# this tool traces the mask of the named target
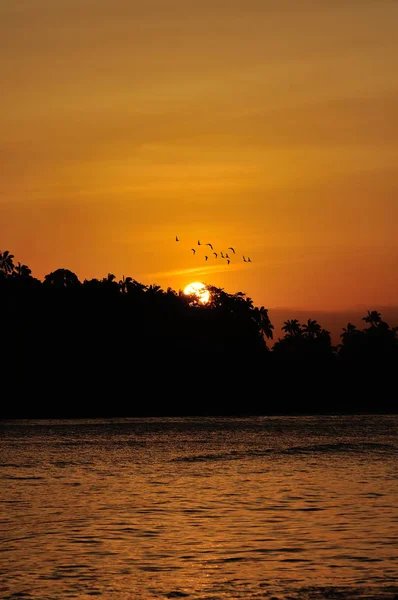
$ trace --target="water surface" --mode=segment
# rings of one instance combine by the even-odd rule
[[[52,599],[85,598],[143,599],[182,598],[206,600],[272,598],[308,599],[333,598],[393,598],[398,593],[397,544],[397,416],[324,416],[320,417],[187,418],[50,421],[4,421],[0,423],[1,527],[0,598]]]

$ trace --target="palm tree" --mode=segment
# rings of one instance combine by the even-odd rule
[[[343,343],[345,343],[352,338],[355,334],[359,332],[359,331],[356,326],[350,322],[348,322],[347,327],[342,329],[342,333],[340,334],[341,340],[342,338]]]
[[[268,309],[265,309],[264,306],[259,307],[261,308],[255,307],[253,311],[254,313],[253,317],[261,333],[268,339],[273,339],[273,331],[274,327],[271,322],[268,313]]]
[[[283,325],[282,330],[288,335],[292,337],[296,337],[301,335],[302,332],[300,324],[298,320],[296,319],[291,319],[293,320],[288,320],[284,322],[284,327]]]
[[[30,277],[32,272],[30,268],[26,265],[22,264],[19,261],[17,265],[15,268],[15,273],[18,277],[23,278],[25,279]]]
[[[10,254],[8,250],[7,250],[2,253],[1,251],[0,254],[0,269],[6,276],[11,275],[14,269],[14,262],[13,264],[14,255]]]
[[[303,334],[309,339],[313,339],[319,335],[321,331],[321,327],[320,325],[316,320],[308,319],[306,324],[303,324],[302,329]]]
[[[363,320],[367,323],[369,323],[371,327],[375,327],[379,325],[382,322],[381,317],[381,313],[377,311],[373,310],[374,311],[368,311],[368,312],[367,316],[363,317],[362,320]]]

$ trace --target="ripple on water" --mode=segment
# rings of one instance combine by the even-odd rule
[[[247,600],[276,597],[280,600],[392,600],[398,594],[394,528],[396,524],[396,419],[368,417],[343,418],[196,419],[132,420],[8,425],[0,444],[3,483],[1,543],[8,563],[0,574],[0,597],[62,600],[94,596],[114,600],[149,600],[185,597],[195,600]]]

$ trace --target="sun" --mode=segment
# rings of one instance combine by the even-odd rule
[[[185,287],[184,292],[185,295],[193,295],[197,297],[198,301],[202,304],[208,304],[210,297],[210,293],[204,283],[198,282],[192,282]]]

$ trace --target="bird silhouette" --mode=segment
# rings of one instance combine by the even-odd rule
[[[217,256],[219,255],[215,252],[212,253],[215,255],[215,258],[219,257]]]
[[[225,258],[228,259],[229,259],[229,257],[228,253],[226,253]]]
[[[243,256],[243,261],[246,262],[247,262],[245,256]]]
[[[220,252],[222,258],[225,258],[223,254],[223,252]]]
[[[208,256],[206,254],[205,258],[206,262],[208,260]]]
[[[207,243],[206,245],[208,245],[213,251],[213,247],[211,243]]]
[[[176,242],[180,241],[177,235],[175,239],[176,239]]]
[[[248,257],[247,262],[252,262],[250,257]]]
[[[228,249],[230,249],[235,255],[235,251],[233,247],[229,247]]]
[[[201,243],[198,239],[198,245],[201,245]]]
[[[196,252],[197,251],[193,248],[191,249],[193,253],[194,255]]]
[[[227,260],[227,264],[230,264],[230,260],[228,258]]]

